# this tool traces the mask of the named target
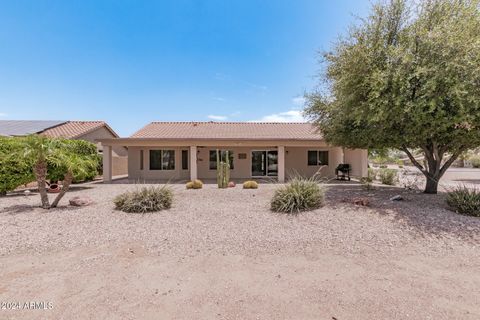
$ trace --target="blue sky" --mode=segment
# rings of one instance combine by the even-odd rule
[[[115,0],[51,1],[31,0],[0,1],[0,119],[103,120],[107,121],[122,137],[129,135],[150,121],[205,121],[212,120],[245,121],[259,120],[272,121],[298,121],[304,92],[312,89],[316,84],[317,50],[327,50],[339,34],[345,33],[355,16],[364,16],[368,11],[371,2],[360,0],[327,1],[309,0],[213,0],[129,1]]]

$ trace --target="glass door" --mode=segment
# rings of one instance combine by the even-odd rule
[[[270,176],[277,176],[278,174],[278,152],[276,151],[267,151],[267,175]]]
[[[261,150],[263,151],[252,151],[252,177],[274,176],[278,175],[278,151],[267,151]]]
[[[252,151],[252,176],[265,176],[266,174],[266,164],[265,166],[266,158],[266,151]]]

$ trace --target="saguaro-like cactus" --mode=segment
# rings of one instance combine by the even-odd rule
[[[222,159],[221,152],[221,151],[217,149],[216,151],[217,169],[217,182],[218,188],[227,188],[230,178],[230,172],[229,155],[229,151],[225,151],[225,159]]]

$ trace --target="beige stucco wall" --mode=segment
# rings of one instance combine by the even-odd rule
[[[285,170],[287,178],[291,178],[293,175],[298,174],[304,177],[311,177],[321,169],[319,177],[326,177],[331,178],[335,176],[335,169],[339,164],[343,162],[343,153],[342,148],[338,147],[288,147],[284,150],[286,151],[285,160]],[[328,151],[329,162],[328,166],[308,166],[308,151],[313,150]]]
[[[189,170],[182,170],[181,155],[181,150],[188,150],[188,148],[182,147],[128,147],[128,171],[129,179],[142,181],[143,180],[185,180],[189,179]],[[175,151],[175,170],[149,170],[149,150],[167,149]],[[141,171],[140,159],[140,150],[144,150],[143,169]]]
[[[129,179],[134,180],[188,180],[190,176],[190,170],[181,170],[181,150],[190,150],[186,147],[131,147],[128,148],[128,167]],[[321,166],[308,166],[308,150],[324,150],[329,151],[329,165],[323,168],[320,174],[323,177],[333,177],[338,164],[343,162],[343,153],[342,148],[321,146],[319,147],[285,147],[285,168],[286,178],[291,177],[295,171],[303,176],[310,177],[318,171]],[[226,149],[234,151],[234,167],[231,171],[231,179],[247,179],[251,177],[251,152],[254,150],[276,150],[277,148],[273,146],[271,147],[218,147],[220,149]],[[149,150],[164,149],[175,150],[175,170],[149,170]],[[209,151],[218,148],[216,147],[197,147],[197,167],[199,179],[216,179],[216,170],[209,170]],[[144,150],[144,159],[143,170],[140,170],[140,150]],[[246,153],[246,159],[239,159],[239,153]]]
[[[112,175],[115,176],[124,175],[128,174],[128,157],[121,157],[116,156],[112,157]]]
[[[352,176],[361,177],[366,177],[368,172],[368,151],[365,149],[345,149],[344,153],[345,159],[345,163],[350,164],[352,169],[351,174]]]
[[[121,146],[113,146],[112,151],[112,174],[115,176],[120,175],[124,175],[128,174],[128,152],[126,148]],[[102,139],[106,139],[115,137],[107,128],[102,127],[83,135],[76,138],[80,140],[85,140],[96,144],[98,152],[103,152],[103,147],[101,143],[95,140]]]
[[[218,147],[221,149],[233,151],[234,155],[234,168],[230,170],[230,175],[232,179],[245,179],[251,177],[251,150],[277,150],[273,147],[269,148],[258,149],[245,147],[240,148]],[[203,147],[198,149],[197,161],[198,165],[198,175],[199,179],[216,179],[216,170],[209,170],[209,151],[217,149],[214,147]],[[239,153],[246,153],[246,159],[239,159]]]
[[[101,139],[107,139],[116,137],[107,129],[108,128],[102,127],[83,135],[76,138],[79,139],[89,141],[96,144],[97,146],[97,150],[101,151],[102,150],[102,146],[101,142],[96,142],[96,140]],[[118,146],[114,146],[113,149],[113,156],[127,156],[127,151],[125,147]]]

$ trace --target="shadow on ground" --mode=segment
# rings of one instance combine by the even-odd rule
[[[364,198],[368,199],[370,203],[368,207],[374,210],[377,214],[393,217],[394,220],[408,227],[418,237],[431,236],[450,235],[467,240],[479,237],[478,230],[480,227],[480,218],[465,216],[456,213],[450,210],[445,202],[446,194],[442,193],[435,195],[431,195],[420,192],[409,191],[396,187],[377,187],[373,190],[367,190],[364,186],[357,184],[337,184],[328,186],[327,197],[327,203],[331,205],[340,205],[358,207],[359,215],[363,207],[352,204],[354,198]],[[401,195],[404,200],[398,201],[391,201],[390,198],[396,195]]]
[[[14,215],[26,213],[31,212],[37,210],[35,209],[41,210],[46,213],[50,212],[63,211],[74,211],[80,209],[80,207],[61,205],[56,208],[54,208],[42,210],[39,205],[13,205],[11,206],[5,207],[1,209],[0,208],[0,213],[10,215]]]

